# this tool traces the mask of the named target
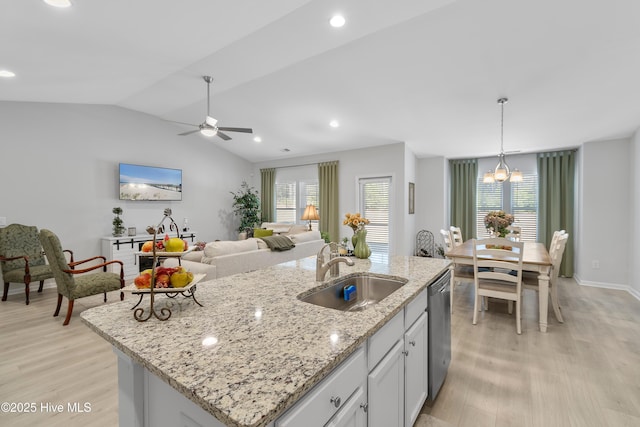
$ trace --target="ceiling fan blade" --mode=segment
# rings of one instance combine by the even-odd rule
[[[230,137],[219,130],[221,128],[218,128],[217,136],[218,136],[222,139],[226,141],[231,140],[231,137]]]
[[[197,127],[200,125],[189,123],[176,121],[164,119],[162,120],[173,123],[186,125],[191,126]]]
[[[247,128],[227,127],[218,127],[219,130],[236,132],[251,133],[253,132],[251,128]]]
[[[197,130],[188,131],[183,133],[177,134],[180,136],[184,136],[192,134],[200,131],[200,129],[195,129]]]

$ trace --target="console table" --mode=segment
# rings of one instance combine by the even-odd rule
[[[123,262],[124,268],[124,276],[125,280],[131,280],[138,276],[140,271],[136,254],[140,252],[142,246],[145,242],[153,239],[153,235],[147,234],[138,234],[134,236],[128,236],[114,237],[110,236],[102,238],[102,255],[109,260],[119,260]],[[187,232],[180,232],[180,238],[187,240],[190,244],[196,241],[196,231],[189,231]],[[165,235],[158,235],[156,240],[162,240]]]

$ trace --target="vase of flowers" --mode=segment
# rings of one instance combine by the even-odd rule
[[[500,211],[491,211],[485,216],[484,220],[484,224],[491,237],[505,237],[508,233],[507,227],[511,225],[514,221],[514,216],[503,211],[499,210]]]
[[[360,213],[350,214],[352,213],[346,213],[342,224],[351,227],[354,233],[351,240],[354,248],[354,254],[357,258],[366,259],[371,255],[371,251],[366,242],[366,238],[367,230],[365,229],[365,225],[369,224],[369,220],[360,216]]]

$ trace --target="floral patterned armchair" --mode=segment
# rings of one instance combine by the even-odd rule
[[[42,292],[44,280],[54,277],[49,265],[46,262],[42,247],[38,238],[38,227],[18,224],[12,224],[4,228],[0,228],[0,264],[4,286],[2,301],[6,301],[10,283],[25,283],[26,305],[29,305],[30,289],[30,281],[40,281],[38,292]],[[73,254],[67,250],[71,255],[71,261],[73,261]]]
[[[83,260],[68,263],[64,254],[58,237],[51,231],[44,229],[39,234],[40,241],[50,263],[52,272],[56,282],[58,291],[58,300],[54,317],[58,316],[64,295],[68,300],[68,307],[66,317],[63,325],[68,325],[72,314],[75,299],[104,293],[104,303],[107,299],[107,292],[124,288],[124,275],[123,262],[116,260],[106,262],[106,257],[97,256]],[[76,269],[75,266],[101,258],[102,262],[83,269]],[[106,271],[107,265],[116,264],[120,266],[119,274]],[[90,274],[82,274],[101,268],[103,271]],[[119,299],[123,300],[124,294],[121,289]]]

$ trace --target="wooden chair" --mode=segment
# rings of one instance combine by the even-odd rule
[[[504,238],[492,238],[490,239],[473,240],[474,279],[475,295],[473,325],[477,324],[477,318],[483,297],[491,297],[516,302],[516,326],[517,334],[521,334],[522,269],[523,242],[514,242]]]
[[[454,226],[450,226],[451,237],[454,248],[455,247],[462,245],[464,242],[461,230],[461,228]]]
[[[52,232],[43,228],[39,235],[40,241],[49,261],[58,288],[58,300],[54,317],[58,316],[63,296],[68,297],[68,307],[66,317],[63,325],[68,325],[71,317],[75,299],[98,294],[104,293],[104,303],[107,299],[107,292],[122,289],[124,285],[124,271],[122,262],[115,260],[106,262],[106,257],[98,256],[79,261],[67,263],[58,237]],[[83,269],[76,270],[75,266],[101,258],[102,262]],[[117,264],[121,267],[119,274],[106,271],[109,264]],[[101,268],[102,272],[83,274]],[[124,299],[124,293],[120,291],[120,300]]]
[[[451,282],[450,311],[453,315],[454,297],[453,299],[455,286],[463,282],[473,282],[474,276],[472,267],[470,266],[460,265],[451,270],[453,280]],[[447,252],[449,252],[454,249],[451,231],[442,229],[441,228],[440,233],[442,237],[445,248],[445,257]]]
[[[549,293],[551,302],[556,318],[560,323],[564,323],[558,298],[558,276],[564,252],[569,235],[561,229],[562,233],[556,232],[559,236],[554,235],[554,239],[551,244],[549,249],[549,253],[552,263],[549,284]],[[539,293],[538,274],[531,272],[525,272],[523,275],[523,288],[534,290]]]
[[[25,302],[27,306],[30,301],[30,281],[39,281],[38,293],[42,292],[44,280],[53,278],[53,274],[46,260],[39,240],[37,227],[18,224],[12,224],[4,228],[0,228],[0,264],[4,286],[2,300],[6,302],[10,283],[24,283],[25,289]],[[67,250],[70,256],[73,262],[73,253]]]

